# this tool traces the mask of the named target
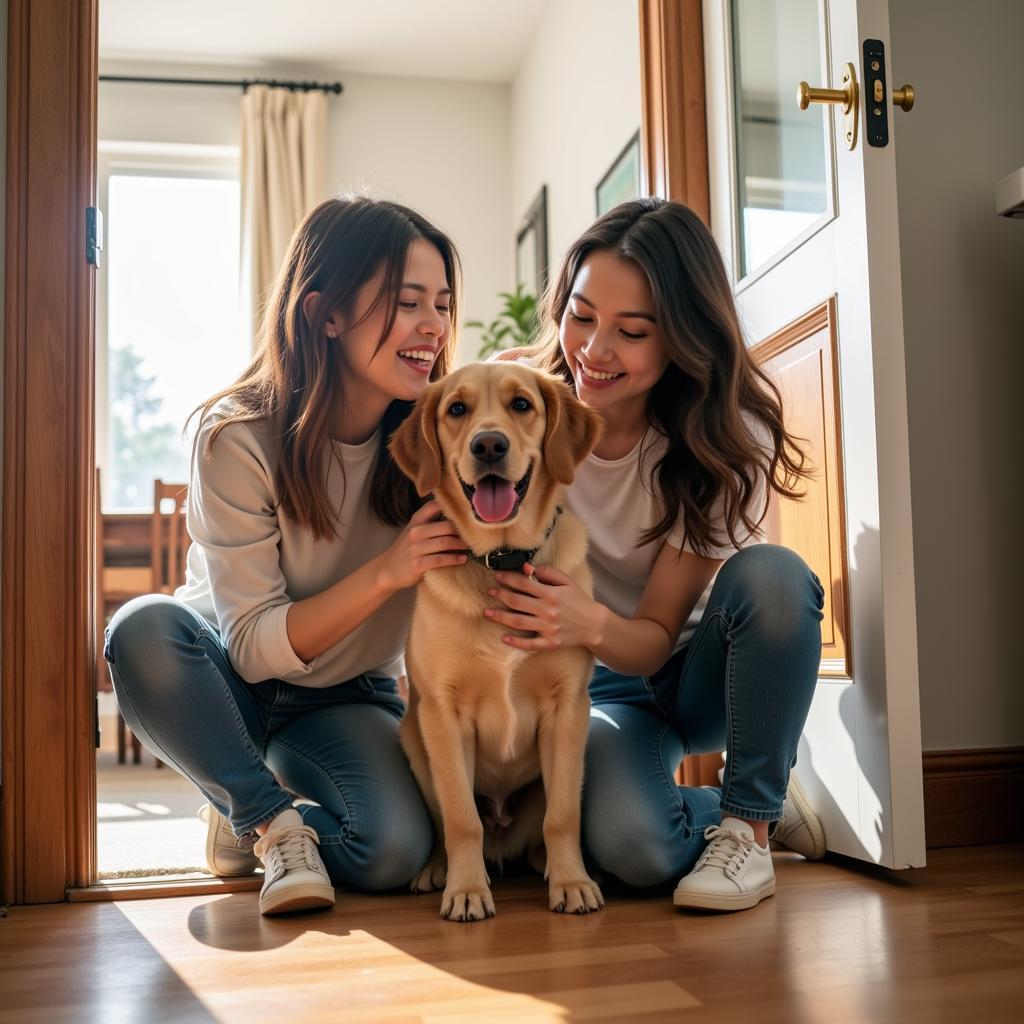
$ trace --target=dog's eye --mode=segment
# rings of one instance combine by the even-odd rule
[[[511,407],[515,412],[525,412],[530,411],[532,407],[529,401],[522,397],[517,397],[512,400]]]
[[[448,409],[448,416],[457,417],[464,415],[467,410],[464,403],[458,401],[451,404]]]

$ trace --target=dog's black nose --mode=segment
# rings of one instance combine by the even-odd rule
[[[470,443],[471,454],[478,460],[487,464],[497,463],[507,455],[509,448],[509,441],[505,435],[496,431],[485,431],[474,436]]]

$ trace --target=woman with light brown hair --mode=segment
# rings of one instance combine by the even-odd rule
[[[351,197],[327,201],[310,213],[293,238],[268,304],[256,356],[238,380],[200,405],[188,495],[187,524],[191,539],[186,583],[174,594],[140,597],[118,610],[107,631],[105,651],[122,716],[153,753],[191,779],[206,796],[207,861],[214,874],[248,874],[261,859],[266,870],[259,909],[275,913],[334,904],[334,883],[375,890],[402,886],[422,867],[432,848],[432,824],[396,736],[404,705],[396,689],[415,585],[425,571],[462,563],[463,544],[432,501],[419,508],[415,491],[390,458],[385,443],[428,381],[446,373],[451,359],[460,272],[456,249],[444,234],[415,212],[394,203]]]

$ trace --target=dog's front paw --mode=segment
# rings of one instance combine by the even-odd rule
[[[572,914],[586,914],[600,910],[604,905],[604,898],[597,884],[586,875],[580,880],[549,881],[549,907],[553,912]]]
[[[437,858],[432,858],[418,874],[411,881],[410,888],[413,893],[427,893],[445,888],[447,868],[444,856]]]
[[[494,916],[495,910],[492,895],[487,885],[482,883],[461,885],[453,881],[445,890],[442,900],[441,917],[448,920],[470,922]]]

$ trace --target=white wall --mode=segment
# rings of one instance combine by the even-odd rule
[[[912,82],[919,96],[912,112],[894,111],[907,373],[923,744],[927,750],[1024,745],[1024,687],[1019,650],[1021,479],[1020,385],[1024,375],[1024,223],[994,216],[994,181],[1024,164],[1024,118],[1021,114],[1020,66],[1024,36],[1024,5],[1018,0],[997,0],[970,5],[947,0],[890,0],[894,85]]]
[[[640,127],[641,101],[638,7],[636,0],[550,0],[512,85],[511,114],[512,189],[512,238],[542,184],[548,186],[548,251],[553,276],[566,248],[596,219],[595,187],[621,150]]]
[[[513,275],[513,246],[510,239],[509,89],[507,85],[348,74],[327,68],[255,70],[236,67],[176,66],[103,62],[103,73],[202,78],[289,77],[343,82],[344,93],[329,97],[328,185],[331,191],[364,190],[379,198],[393,199],[417,209],[452,237],[463,259],[465,284],[462,318],[488,320],[498,311],[497,293],[508,287]],[[99,97],[99,139],[238,145],[240,91],[222,88],[101,83]],[[472,358],[479,335],[472,331],[463,333],[462,353]]]
[[[332,134],[328,157],[329,178],[336,189],[367,187],[376,195],[395,199],[419,209],[454,239],[463,261],[465,286],[462,318],[489,321],[499,310],[498,292],[508,289],[513,275],[513,246],[507,239],[510,207],[509,90],[507,85],[369,76],[342,76],[349,103],[338,103],[338,128]],[[480,336],[476,330],[463,331],[461,349],[464,359],[474,359]]]

